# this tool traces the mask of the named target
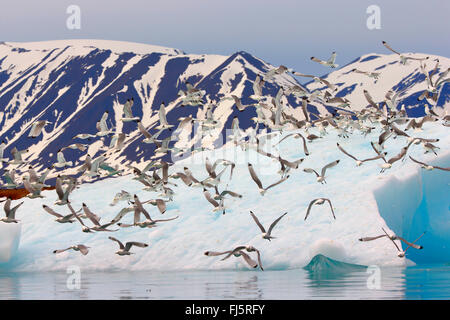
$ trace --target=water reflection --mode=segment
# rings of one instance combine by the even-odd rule
[[[194,271],[160,272],[141,272],[83,273],[80,290],[71,290],[66,286],[67,274],[63,272],[45,273],[0,273],[0,299],[186,299],[190,300],[219,299],[382,299],[450,299],[450,265],[420,266],[404,268],[382,268],[380,273],[381,277],[381,289],[369,289],[367,282],[369,275],[364,268],[345,269],[333,272],[317,271],[301,269],[278,271]]]

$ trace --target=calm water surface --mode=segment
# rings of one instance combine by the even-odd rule
[[[69,289],[67,285],[68,274],[63,272],[47,273],[0,273],[0,299],[200,299],[351,299],[450,299],[450,265],[424,265],[404,268],[380,268],[380,289],[368,289],[367,280],[372,275],[364,269],[345,272],[313,272],[302,269],[279,271],[189,271],[167,272],[135,272],[81,273],[81,289]]]

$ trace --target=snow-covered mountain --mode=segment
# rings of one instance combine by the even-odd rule
[[[321,77],[337,86],[337,91],[336,96],[340,97],[344,97],[350,101],[352,110],[360,110],[369,105],[363,94],[364,89],[368,91],[376,103],[383,102],[388,91],[392,89],[396,92],[404,92],[399,96],[398,107],[400,108],[404,103],[409,117],[420,117],[425,115],[424,106],[427,105],[432,106],[424,99],[419,101],[418,98],[427,88],[427,84],[426,77],[420,68],[420,61],[414,60],[408,60],[406,65],[401,64],[398,55],[394,54],[385,55],[381,54],[370,53],[362,56],[333,72]],[[440,56],[416,53],[418,54],[404,54],[407,56],[418,58],[424,58],[429,57],[423,63],[427,72],[431,75],[436,64],[436,60],[439,60],[439,66],[435,74],[432,79],[434,81],[445,71],[450,67],[450,59]],[[438,108],[449,104],[450,98],[450,82],[444,84],[437,103]],[[320,83],[313,81],[304,84],[310,90],[323,89],[328,88]],[[365,72],[370,72],[379,73],[377,80],[365,74],[358,73],[353,71],[355,69]],[[319,111],[324,112],[323,108],[319,107]]]
[[[87,152],[68,149],[64,152],[66,160],[74,162],[74,166],[63,171],[67,174],[74,174],[86,152],[93,158],[105,152],[112,137],[95,138],[89,141],[72,138],[79,133],[97,133],[96,124],[105,111],[109,111],[108,124],[127,134],[126,147],[108,158],[108,163],[115,165],[137,161],[146,162],[154,155],[155,145],[142,143],[143,137],[134,122],[123,123],[120,119],[122,115],[122,105],[130,98],[134,98],[133,113],[142,120],[143,125],[153,134],[158,120],[157,110],[163,101],[166,105],[168,122],[176,126],[179,118],[191,115],[197,118],[205,117],[204,106],[182,106],[177,94],[180,89],[184,90],[186,81],[206,92],[203,100],[214,104],[213,114],[219,125],[211,134],[211,140],[220,146],[219,135],[229,128],[234,117],[238,117],[240,128],[244,130],[254,125],[251,118],[256,116],[255,108],[248,108],[240,113],[232,100],[221,100],[233,94],[241,98],[244,104],[254,102],[249,96],[253,94],[252,84],[258,74],[263,74],[275,67],[245,52],[237,52],[230,56],[186,54],[178,49],[124,42],[97,40],[63,40],[58,41],[27,43],[0,42],[0,141],[7,141],[5,156],[10,157],[10,149],[28,150],[24,157],[28,164],[14,167],[22,171],[31,165],[38,171],[42,171],[54,163],[59,149],[75,142],[90,144]],[[414,116],[422,116],[425,100],[418,102],[417,98],[426,88],[425,76],[420,72],[419,61],[411,61],[405,66],[400,63],[397,55],[370,54],[361,57],[324,77],[338,86],[337,96],[344,96],[352,102],[351,107],[356,110],[368,105],[361,90],[368,89],[376,102],[382,101],[388,89],[406,90],[399,105],[404,104],[413,108],[407,111]],[[281,86],[286,88],[305,80],[286,73],[278,76],[263,86],[263,95],[275,96]],[[302,118],[300,99],[291,95],[283,98],[287,107],[286,113]],[[42,135],[35,139],[28,138],[32,123],[37,120],[46,120],[52,123],[46,126]],[[335,110],[333,106],[311,101],[307,109],[312,113],[328,114]],[[438,74],[450,66],[450,59],[429,55],[426,68],[430,71],[434,66],[434,60],[439,57],[441,65]],[[381,72],[377,82],[365,75],[352,72],[355,67],[359,70]],[[438,105],[441,106],[450,99],[450,86],[445,84]],[[304,85],[311,91],[323,88],[320,83],[311,82]],[[171,132],[165,131],[159,138],[165,138]],[[3,170],[12,166],[3,165]],[[54,171],[49,177],[56,176]]]
[[[109,124],[128,134],[126,148],[116,158],[115,163],[138,159],[147,160],[153,155],[154,145],[142,144],[143,136],[137,129],[136,123],[121,123],[122,105],[130,98],[134,98],[133,113],[142,119],[143,125],[149,129],[158,121],[157,111],[163,101],[166,105],[168,122],[176,125],[178,118],[189,115],[200,116],[203,107],[192,106],[180,107],[180,100],[177,95],[180,89],[184,90],[186,81],[207,92],[204,101],[210,100],[217,106],[214,110],[214,116],[221,124],[216,132],[217,137],[223,128],[230,128],[232,119],[238,115],[241,128],[245,129],[252,125],[250,118],[256,115],[254,111],[246,110],[240,113],[233,105],[233,101],[220,99],[231,94],[243,97],[243,103],[249,103],[252,92],[252,84],[258,74],[266,73],[273,66],[245,52],[238,52],[230,56],[184,54],[181,50],[124,42],[89,40],[72,40],[30,43],[0,43],[0,141],[5,140],[7,144],[5,155],[10,157],[10,151],[14,146],[21,150],[30,149],[23,158],[40,172],[56,161],[56,153],[61,148],[75,142],[82,143],[87,141],[71,139],[78,133],[97,133],[96,124],[105,111],[109,112]],[[276,76],[274,83],[266,83],[263,94],[275,95],[281,85],[299,84],[289,75]],[[32,124],[35,120],[46,120],[52,123],[45,127],[43,135],[34,140],[27,137]],[[101,147],[109,144],[111,137],[89,140],[90,147],[87,152],[94,157],[102,152]],[[68,149],[64,153],[67,160],[78,164],[79,157],[87,153]]]

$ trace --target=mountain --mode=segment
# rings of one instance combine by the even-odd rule
[[[347,98],[351,103],[352,110],[360,110],[369,105],[363,94],[364,88],[368,91],[376,103],[383,102],[388,91],[392,89],[396,92],[402,92],[399,97],[398,108],[404,103],[409,117],[420,117],[425,115],[424,106],[427,105],[432,106],[424,99],[419,102],[417,98],[427,89],[426,76],[421,72],[420,65],[420,61],[414,60],[408,60],[406,65],[401,64],[398,55],[394,54],[387,55],[371,53],[362,56],[337,70],[321,77],[337,86],[336,96]],[[429,57],[424,62],[426,71],[431,75],[436,64],[436,60],[439,60],[439,66],[435,74],[432,78],[433,82],[445,71],[450,67],[450,59],[443,57],[434,55],[417,53],[404,55],[419,58]],[[438,100],[437,107],[443,107],[450,102],[450,82],[444,84]],[[324,85],[314,81],[303,84],[311,91],[319,89],[325,89]],[[378,81],[364,74],[352,72],[354,69],[379,73]],[[324,111],[319,106],[319,111]]]
[[[238,116],[242,130],[252,125],[250,118],[257,114],[252,110],[238,111],[230,100],[219,100],[227,95],[247,96],[253,93],[252,86],[257,74],[265,73],[273,66],[245,52],[238,52],[230,56],[186,54],[177,49],[115,41],[79,40],[27,43],[0,43],[0,140],[6,141],[5,156],[10,157],[10,151],[14,146],[21,150],[29,149],[23,158],[39,172],[56,162],[56,154],[59,149],[75,142],[86,144],[86,140],[72,139],[78,133],[97,133],[96,124],[105,111],[109,112],[108,124],[127,134],[127,146],[118,154],[113,154],[107,163],[117,164],[137,160],[149,160],[154,153],[155,146],[142,143],[143,137],[134,122],[122,123],[122,105],[130,98],[134,98],[133,115],[141,118],[144,126],[149,129],[156,125],[160,103],[165,102],[168,122],[175,125],[179,118],[189,115],[200,116],[203,110],[202,106],[188,106],[182,107],[177,95],[180,89],[184,90],[186,81],[207,92],[204,101],[211,101],[217,106],[214,110],[214,117],[221,122],[215,133],[216,137],[226,128],[230,128],[232,119]],[[298,85],[297,81],[289,75],[281,75],[264,87],[264,94],[275,95],[281,85]],[[88,151],[92,158],[103,153],[102,146],[110,143],[110,137],[91,139]],[[43,134],[35,139],[27,138],[31,125],[35,120],[46,120],[52,123],[45,127]],[[79,165],[80,156],[84,159],[85,152],[68,149],[64,151],[66,160]],[[64,173],[73,174],[77,170],[68,168]],[[243,103],[250,103],[250,98],[243,98]],[[25,170],[29,164],[17,167]],[[163,138],[169,134],[165,132],[159,138]]]
[[[108,163],[114,166],[133,163],[138,165],[151,159],[154,155],[155,145],[142,143],[144,138],[134,122],[121,122],[123,105],[129,98],[134,98],[133,113],[152,134],[157,132],[158,110],[163,101],[166,106],[168,122],[176,126],[180,117],[192,116],[203,119],[206,109],[202,106],[182,106],[178,93],[180,89],[185,91],[187,82],[206,92],[203,101],[214,105],[213,116],[220,123],[205,141],[213,142],[217,146],[226,142],[226,129],[230,129],[233,120],[236,116],[243,131],[255,125],[251,119],[256,115],[255,108],[248,108],[240,113],[231,99],[222,99],[233,94],[242,98],[242,104],[255,103],[249,96],[253,94],[252,86],[257,74],[263,74],[275,67],[246,52],[237,52],[229,56],[202,54],[187,54],[177,49],[125,42],[98,40],[63,40],[56,41],[25,43],[0,42],[0,141],[6,141],[5,157],[10,157],[10,149],[28,150],[24,157],[28,164],[13,167],[23,172],[31,165],[40,173],[55,162],[58,149],[76,142],[90,144],[87,151],[67,149],[64,154],[67,161],[72,161],[74,165],[66,169],[52,172],[49,177],[62,173],[75,175],[87,152],[93,159],[106,151],[112,137],[97,137],[89,141],[72,138],[79,133],[97,133],[96,122],[108,111],[108,124],[118,132],[122,131],[127,134],[126,145],[122,151],[108,155]],[[387,90],[391,89],[400,90],[406,89],[401,102],[413,108],[408,111],[412,116],[422,116],[424,101],[418,102],[417,98],[426,87],[425,77],[420,71],[418,61],[411,61],[407,66],[400,65],[397,55],[382,55],[370,54],[359,58],[324,77],[338,86],[337,96],[344,96],[352,102],[352,108],[358,110],[368,105],[362,93],[362,87],[367,88],[376,102],[382,101]],[[263,95],[275,96],[281,87],[285,88],[295,85],[311,91],[324,89],[322,84],[311,82],[300,86],[299,79],[285,73],[264,84]],[[283,98],[286,112],[302,120],[301,99],[290,95]],[[334,113],[334,106],[311,101],[307,108],[313,115]],[[28,138],[32,123],[37,120],[46,120],[52,123],[45,127],[42,135],[34,139]],[[434,67],[434,59],[439,58],[441,62],[439,73],[450,66],[450,59],[430,55],[427,65],[427,71]],[[380,79],[375,84],[372,78],[350,71],[354,69],[381,71]],[[191,134],[183,136],[175,145],[191,145],[197,141],[196,132],[192,129]],[[449,100],[449,85],[445,84],[438,105],[442,105]],[[158,138],[164,138],[172,133],[166,130]],[[4,164],[2,170],[10,169],[14,166]]]

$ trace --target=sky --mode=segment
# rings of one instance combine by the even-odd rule
[[[207,0],[168,0],[164,1],[146,0],[128,0],[124,1],[108,0],[2,0],[2,9],[0,13],[0,41],[15,41],[19,42],[68,39],[100,39],[129,41],[170,47],[180,49],[187,53],[197,53],[229,55],[242,50],[250,53],[274,65],[285,65],[301,72],[319,75],[329,72],[327,68],[310,60],[311,55],[326,60],[334,50],[337,54],[336,63],[342,66],[365,53],[391,53],[380,44],[385,39],[396,51],[426,53],[450,57],[450,18],[450,1],[442,0],[409,0],[390,1],[386,0],[297,1],[289,0],[229,0],[225,1]],[[81,11],[81,29],[67,29],[66,22],[70,15],[65,12],[70,5],[78,5]],[[380,8],[380,29],[369,29],[366,24],[370,15],[366,11],[371,4]]]

